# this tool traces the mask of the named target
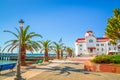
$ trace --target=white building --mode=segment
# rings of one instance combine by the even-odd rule
[[[99,54],[97,55],[102,54],[106,54],[111,51],[118,52],[120,52],[120,42],[116,45],[114,45],[110,44],[110,39],[104,36],[105,37],[97,38],[95,37],[93,32],[90,30],[91,31],[87,31],[85,34],[85,37],[83,38],[78,38],[75,43],[75,53],[76,55],[87,54]]]

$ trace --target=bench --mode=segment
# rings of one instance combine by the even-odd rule
[[[0,72],[6,70],[13,70],[13,69],[16,65],[16,63],[11,63],[7,64],[0,64]]]
[[[39,64],[40,62],[40,65],[43,61],[43,59],[40,59],[36,61],[35,64]]]

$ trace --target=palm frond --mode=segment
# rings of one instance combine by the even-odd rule
[[[2,52],[4,52],[4,50],[8,48],[8,47],[12,45],[12,43],[7,45],[3,48]]]
[[[19,36],[13,32],[8,30],[4,30],[4,32],[7,32],[12,34],[17,38],[19,38]]]
[[[18,28],[15,28],[17,30],[18,34],[15,34],[14,32],[8,30],[5,30],[4,32],[8,32],[14,35],[14,36],[17,37],[18,40],[10,40],[5,42],[5,44],[9,44],[5,46],[3,49],[3,52],[5,49],[8,49],[8,51],[10,51],[13,52],[13,50],[18,46],[18,42],[19,42],[19,35],[21,35],[22,42],[21,45],[25,48],[25,50],[28,50],[28,51],[33,52],[33,51],[38,51],[40,47],[41,48],[41,47],[37,41],[32,41],[32,39],[33,37],[38,37],[39,36],[39,37],[43,37],[40,34],[37,34],[35,32],[30,32],[29,34],[26,33],[28,32],[29,26],[27,26],[25,29],[24,28],[20,28],[20,30]],[[21,30],[21,31],[20,31]]]
[[[14,43],[18,42],[18,40],[11,40],[7,41],[3,44],[7,44],[11,42],[11,43],[15,42]]]
[[[15,45],[16,46],[12,47],[10,52],[14,53],[13,52],[13,51],[18,45],[19,44]]]
[[[20,32],[19,29],[15,27],[15,28],[18,33],[19,36]]]

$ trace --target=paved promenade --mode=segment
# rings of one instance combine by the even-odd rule
[[[26,79],[27,80],[120,80],[120,74],[111,73],[103,72],[88,72],[84,70],[84,67],[82,63],[87,60],[92,59],[88,57],[83,57],[79,58],[70,58],[66,60],[54,60],[50,63],[44,63],[35,65],[31,65],[33,66],[29,68],[30,67],[26,67],[30,69],[23,69],[22,72],[22,77]],[[0,80],[14,80],[14,77],[16,77],[12,75],[14,74],[15,76],[15,72],[5,75],[1,75],[0,77]]]
[[[103,72],[88,72],[84,70],[84,66],[80,63],[72,63],[68,62],[70,63],[65,63],[58,65],[60,66],[53,67],[46,71],[42,72],[42,73],[37,75],[32,78],[28,79],[29,80],[120,80],[120,74],[109,73]],[[47,68],[42,68],[45,69]]]
[[[62,63],[50,63],[52,64],[48,63],[43,63],[41,64],[36,64],[29,67],[23,67],[21,76],[26,80],[28,80],[30,78],[35,77],[35,76],[40,74],[45,71],[51,68],[52,67],[56,66]],[[9,77],[2,80],[14,80],[15,76],[13,76]],[[15,73],[15,72],[14,71],[14,73]]]

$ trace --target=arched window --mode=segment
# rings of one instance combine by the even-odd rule
[[[93,40],[91,39],[90,38],[89,43],[93,43]]]

